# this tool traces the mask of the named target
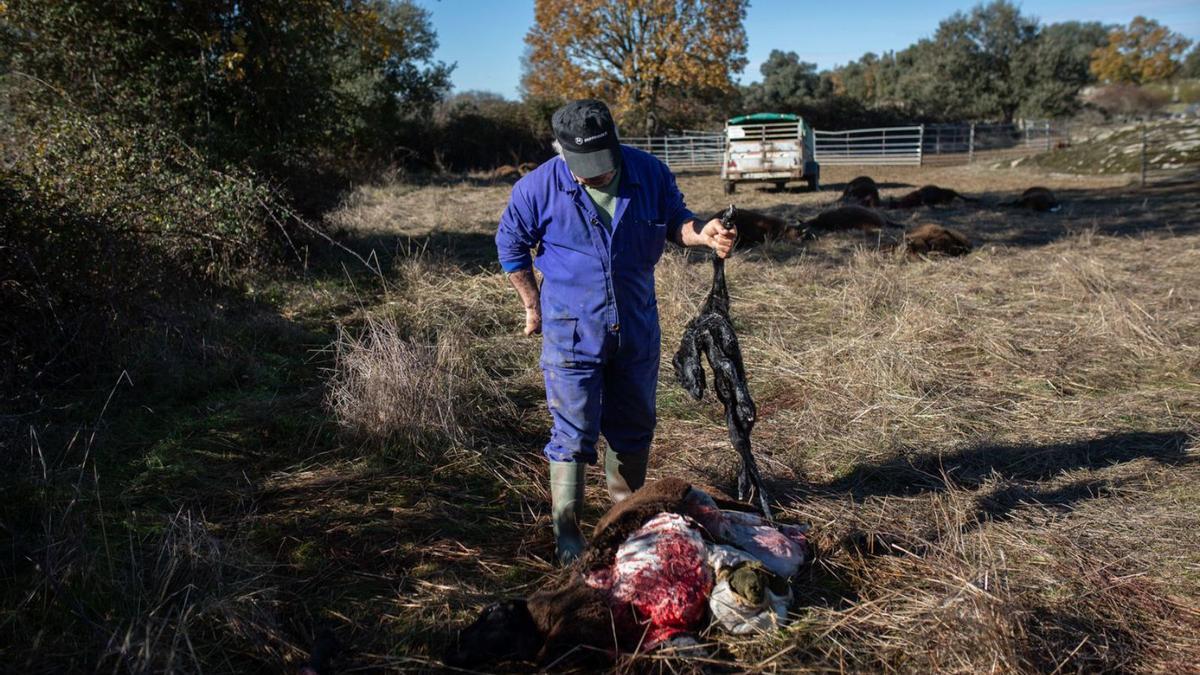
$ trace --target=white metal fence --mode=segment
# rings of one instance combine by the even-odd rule
[[[660,158],[670,167],[674,169],[719,168],[723,160],[726,142],[724,132],[685,132],[685,135],[665,137],[622,137],[622,143],[650,152]]]
[[[945,124],[830,131],[814,130],[814,158],[822,165],[949,165],[1014,158],[1042,152],[1066,144],[1069,135],[1065,126],[1046,121],[1017,124]],[[724,157],[726,140],[723,132],[688,131],[679,136],[622,138],[624,143],[651,152],[675,169],[719,169]]]
[[[1068,139],[1068,130],[1065,124],[1055,123],[1048,121],[1027,121],[1022,124],[940,124],[924,126],[923,155],[923,165],[949,165],[1017,158],[1050,150],[1065,144]]]
[[[823,165],[920,165],[922,161],[923,139],[924,131],[922,126],[874,128],[842,131],[814,131],[816,161]]]

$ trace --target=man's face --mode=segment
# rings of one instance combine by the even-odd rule
[[[577,182],[588,187],[595,188],[603,187],[612,181],[616,173],[615,170],[590,178],[582,178],[578,176],[574,176]]]

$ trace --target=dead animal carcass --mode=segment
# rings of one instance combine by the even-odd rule
[[[714,254],[712,286],[701,312],[687,324],[678,350],[672,360],[679,384],[697,401],[702,398],[706,385],[701,353],[705,355],[713,374],[713,387],[725,409],[726,420],[732,444],[742,460],[738,478],[738,499],[749,500],[752,489],[764,517],[771,519],[770,499],[764,486],[751,447],[750,434],[756,419],[756,408],[749,391],[739,344],[730,319],[728,293],[723,259]],[[736,209],[731,205],[721,219],[727,226],[735,219]]]

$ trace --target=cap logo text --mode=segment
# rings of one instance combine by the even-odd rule
[[[577,145],[581,145],[587,142],[590,142],[607,136],[607,131],[585,138],[576,136],[574,139]]]

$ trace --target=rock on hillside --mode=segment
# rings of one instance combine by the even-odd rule
[[[1137,123],[1100,130],[1067,148],[1053,150],[1020,160],[1021,164],[1032,165],[1058,172],[1093,175],[1135,173],[1141,168],[1141,126]],[[1147,165],[1154,169],[1180,169],[1191,166],[1200,166],[1200,123],[1194,120],[1166,120],[1147,123]]]

